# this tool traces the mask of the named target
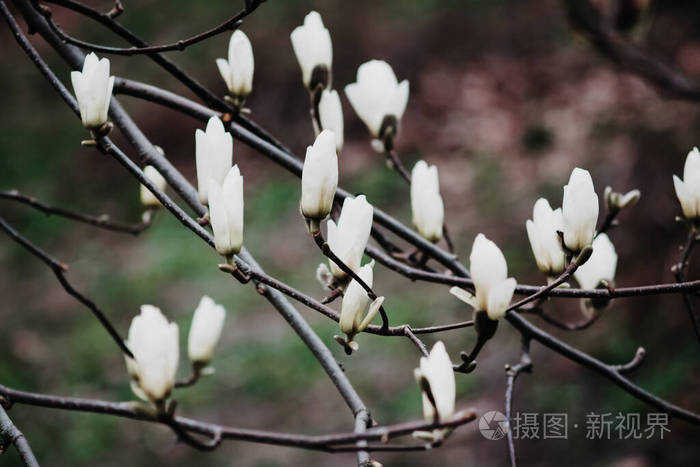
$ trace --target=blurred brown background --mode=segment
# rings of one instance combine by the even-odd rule
[[[619,191],[640,188],[641,203],[620,216],[621,226],[610,233],[619,255],[617,286],[674,281],[670,270],[686,231],[672,219],[680,212],[671,181],[672,174],[681,174],[685,155],[700,140],[698,104],[665,99],[638,79],[621,73],[572,32],[556,0],[268,1],[242,27],[252,40],[257,70],[249,105],[256,120],[301,155],[313,137],[306,96],[288,35],[311,8],[320,11],[334,43],[334,86],[338,89],[353,81],[357,65],[375,57],[390,62],[399,78],[411,80],[411,95],[397,148],[409,168],[420,157],[438,165],[448,221],[461,258],[467,258],[474,236],[481,231],[503,248],[511,273],[522,283],[541,284],[527,241],[524,224],[537,197],[545,196],[557,207],[570,170],[578,165],[591,171],[599,196],[607,184]],[[176,394],[182,414],[234,426],[314,434],[352,429],[351,415],[315,360],[269,304],[217,271],[218,256],[165,212],[158,216],[154,226],[137,238],[92,229],[2,202],[2,215],[32,240],[69,265],[71,282],[102,306],[123,334],[142,302],[156,305],[180,324],[183,352],[192,311],[203,293],[226,305],[229,317],[214,362],[217,373]],[[132,399],[123,360],[92,315],[64,293],[47,268],[6,238],[0,242],[0,383],[20,389],[111,400]],[[0,83],[0,189],[16,188],[53,204],[136,223],[139,218],[138,185],[113,161],[78,145],[87,134],[15,44],[3,26]],[[533,343],[534,375],[523,375],[516,383],[514,411],[568,413],[569,440],[518,440],[515,447],[521,465],[604,465],[621,466],[692,465],[699,455],[697,427],[671,420],[663,440],[586,439],[586,413],[646,413],[655,412],[597,375]],[[203,454],[176,443],[166,428],[112,417],[46,410],[17,405],[10,415],[28,437],[41,463],[48,465],[203,465],[222,466],[353,465],[354,455],[334,455],[228,441],[216,452]],[[648,349],[647,361],[631,378],[641,386],[684,407],[698,412],[698,344],[679,295],[618,300],[587,332],[562,333],[533,317],[534,323],[610,364],[627,362],[639,345]],[[321,259],[298,214],[299,181],[241,144],[234,143],[234,157],[246,179],[246,246],[272,274],[319,298],[324,295],[313,274]],[[420,356],[406,339],[359,336],[360,351],[348,359],[331,338],[338,328],[317,313],[298,307],[333,351],[380,424],[421,418],[420,394],[411,376]],[[409,194],[400,179],[370,149],[366,132],[345,99],[346,146],[340,157],[341,184],[410,225]],[[700,79],[700,5],[694,1],[657,2],[631,34],[646,50]],[[118,19],[153,44],[169,42],[209,28],[239,9],[239,2],[125,1],[126,12]],[[441,286],[411,283],[379,267],[374,284],[385,296],[392,323],[440,324],[467,319],[471,314]],[[519,360],[519,335],[504,323],[480,356],[477,372],[458,376],[458,408],[473,407],[482,413],[503,408],[505,381],[503,364]],[[195,181],[193,131],[203,124],[165,109],[123,96],[122,102],[150,137],[191,181]],[[485,441],[474,424],[461,428],[441,449],[426,453],[375,456],[386,465],[507,465],[506,441]],[[219,93],[225,93],[213,59],[226,55],[228,34],[168,55]],[[114,74],[157,84],[190,97],[186,90],[145,57],[111,57]],[[123,45],[96,26],[52,6],[62,28],[88,41]],[[442,334],[454,359],[474,343],[474,332],[470,329]],[[578,320],[578,302],[551,300],[547,310],[563,319]],[[33,42],[67,84],[70,72],[37,37]],[[19,463],[12,449],[0,459],[3,466]],[[88,2],[107,11],[110,2]],[[188,372],[183,354],[181,376]]]

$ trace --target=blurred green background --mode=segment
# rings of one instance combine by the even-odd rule
[[[617,190],[642,189],[640,205],[620,215],[621,226],[610,234],[619,254],[617,286],[673,281],[670,270],[686,232],[672,220],[679,211],[670,176],[681,173],[686,152],[698,142],[698,105],[665,99],[638,79],[621,73],[599,57],[567,25],[560,3],[554,0],[294,1],[269,0],[242,26],[253,42],[256,62],[255,88],[249,100],[252,117],[301,155],[313,138],[306,95],[288,35],[310,9],[319,10],[334,42],[334,86],[338,89],[353,81],[357,66],[372,57],[389,61],[400,79],[410,79],[411,95],[397,149],[409,167],[420,157],[438,165],[450,228],[462,258],[467,258],[474,236],[481,231],[503,248],[511,273],[522,283],[541,283],[528,247],[524,223],[539,195],[559,206],[562,186],[575,165],[591,170],[598,193],[608,184]],[[167,213],[158,213],[154,226],[137,238],[94,229],[1,201],[2,215],[26,236],[70,266],[68,276],[76,288],[97,301],[124,335],[140,304],[152,303],[180,325],[183,352],[192,312],[204,293],[225,305],[228,314],[223,337],[215,356],[216,374],[176,393],[182,415],[242,427],[316,434],[352,430],[351,415],[315,359],[268,303],[217,270],[218,256]],[[15,44],[4,26],[0,80],[0,189],[16,189],[50,203],[127,222],[139,221],[138,184],[114,161],[78,144],[87,134]],[[110,400],[132,399],[122,358],[92,315],[62,290],[50,270],[7,238],[0,242],[0,383],[18,389]],[[698,428],[672,420],[664,440],[586,440],[586,413],[653,413],[619,388],[534,343],[532,347],[535,374],[521,376],[516,387],[514,411],[569,413],[569,440],[516,440],[520,465],[689,465],[699,457]],[[28,437],[40,462],[49,465],[209,465],[214,466],[353,465],[354,454],[334,455],[229,441],[215,452],[202,454],[176,442],[165,427],[98,415],[46,410],[17,404],[9,414]],[[631,377],[644,387],[688,409],[699,411],[698,345],[679,296],[618,300],[589,331],[564,334],[532,317],[538,325],[608,363],[626,363],[640,344],[648,350],[647,362]],[[271,274],[316,297],[325,295],[313,276],[321,256],[308,237],[297,210],[299,180],[242,145],[234,143],[234,157],[246,179],[246,246]],[[302,306],[298,307],[338,358],[380,424],[421,418],[420,394],[411,376],[420,356],[406,339],[360,335],[360,351],[348,358],[332,340],[335,324]],[[410,225],[407,188],[370,149],[365,130],[345,100],[346,147],[340,157],[341,184],[350,191],[366,193],[372,203]],[[644,47],[693,76],[700,77],[700,5],[690,1],[657,2],[633,35]],[[209,28],[238,10],[241,2],[152,1],[128,2],[119,20],[152,43],[167,43]],[[392,323],[441,324],[470,318],[470,313],[441,286],[411,283],[380,267],[375,272],[375,288],[386,296]],[[504,364],[519,360],[518,334],[504,323],[480,356],[477,372],[458,376],[458,407],[502,411],[505,385]],[[191,181],[195,181],[193,131],[203,124],[165,109],[125,97],[120,99],[149,136]],[[460,428],[443,448],[428,453],[376,455],[386,465],[507,465],[506,441],[485,441],[474,424]],[[168,55],[220,95],[225,91],[213,60],[226,54],[228,34]],[[191,95],[146,58],[111,57],[113,73]],[[55,6],[51,8],[64,30],[89,41],[123,45],[96,26]],[[454,359],[475,342],[470,329],[442,334]],[[579,303],[554,300],[547,311],[567,321],[580,319]],[[31,39],[66,84],[70,72],[39,38]],[[3,466],[19,464],[13,448],[0,458]],[[107,11],[110,2],[89,2]],[[189,371],[183,354],[180,375]]]

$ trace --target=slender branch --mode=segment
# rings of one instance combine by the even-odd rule
[[[508,446],[508,451],[511,467],[516,467],[516,463],[514,443],[511,424],[512,416],[512,398],[515,380],[522,372],[526,372],[530,373],[532,370],[532,362],[530,356],[529,349],[530,339],[523,335],[522,340],[522,345],[520,362],[513,366],[506,364],[505,370],[507,377],[505,400],[505,405],[507,429],[506,433]]]
[[[65,33],[55,22],[51,20],[51,12],[47,7],[39,8],[48,20],[53,30],[61,39],[65,43],[77,46],[91,51],[117,55],[122,55],[126,56],[173,51],[183,51],[189,46],[197,43],[224,32],[237,30],[242,23],[243,19],[255,10],[261,2],[259,1],[246,2],[248,6],[224,22],[208,30],[185,39],[168,44],[152,46],[121,48],[98,45],[77,39]],[[114,17],[108,13],[104,15],[111,19]]]
[[[560,329],[568,331],[577,331],[586,329],[596,322],[601,315],[601,311],[596,311],[589,317],[577,322],[571,323],[567,323],[559,320],[547,314],[542,308],[538,307],[533,309],[533,312],[540,317],[546,322]]]
[[[28,467],[38,467],[39,464],[34,455],[30,445],[23,433],[15,426],[0,402],[0,454],[2,454],[2,449],[9,444],[13,444],[17,450],[19,455],[23,462]]]
[[[69,267],[53,258],[14,229],[0,216],[0,228],[19,244],[26,249],[43,262],[50,268],[66,292],[88,308],[98,320],[119,347],[123,353],[133,358],[133,355],[117,331],[102,310],[91,300],[76,290],[65,277],[65,273]]]
[[[672,270],[678,283],[683,283],[685,280],[685,276],[693,249],[698,241],[698,232],[694,226],[690,226],[689,231],[685,245],[681,248],[681,256],[679,262],[672,267]],[[696,335],[700,341],[700,320],[695,309],[691,296],[687,293],[683,293],[682,296],[685,307],[688,313]]]
[[[58,207],[50,206],[30,196],[25,195],[15,190],[9,191],[0,191],[0,199],[11,200],[27,205],[48,215],[56,215],[97,227],[112,231],[137,235],[145,230],[151,225],[153,216],[147,211],[145,211],[150,214],[144,216],[144,220],[140,223],[134,225],[111,222],[108,215],[104,214],[97,216],[88,215]]]
[[[240,267],[244,276],[247,276],[247,280],[252,280],[273,288],[281,292],[287,296],[337,322],[340,320],[340,315],[332,309],[321,302],[266,274],[250,269],[246,264],[241,264]],[[469,320],[450,324],[419,328],[414,328],[408,324],[404,324],[396,326],[391,326],[385,329],[383,326],[373,325],[369,325],[363,332],[380,335],[389,336],[404,336],[410,338],[409,333],[414,334],[423,334],[436,333],[473,326],[474,324],[473,320]],[[223,264],[218,267],[224,272],[230,273],[240,281],[240,277],[235,275],[228,264]],[[423,351],[424,347],[418,346],[419,350]],[[411,340],[415,343],[415,339]]]
[[[632,371],[639,367],[643,362],[646,356],[646,350],[642,347],[638,347],[637,351],[631,361],[625,364],[617,365],[610,365],[619,373],[627,373]]]
[[[324,239],[321,231],[318,230],[311,235],[316,244],[326,257],[327,257],[334,263],[344,272],[359,284],[366,292],[370,300],[376,300],[377,296],[369,285],[361,278],[336,255]],[[382,319],[382,327],[385,331],[389,326],[389,320],[383,305],[378,309]]]
[[[537,341],[565,357],[583,366],[592,370],[608,379],[636,398],[663,412],[696,425],[700,425],[700,415],[675,405],[659,397],[652,394],[625,378],[615,366],[606,364],[585,353],[580,351],[557,339],[535,326],[516,312],[512,310],[506,313],[505,319],[525,336]]]
[[[348,444],[369,441],[379,441],[383,443],[391,439],[407,435],[417,431],[431,430],[443,428],[456,428],[472,421],[477,417],[473,410],[463,410],[451,417],[437,422],[413,421],[390,425],[368,428],[363,432],[349,432],[320,435],[311,435],[283,433],[233,427],[204,422],[180,416],[170,418],[159,416],[151,410],[144,409],[139,402],[116,402],[50,395],[21,391],[0,385],[0,394],[9,402],[72,411],[102,414],[164,424],[176,424],[179,430],[208,436],[214,440],[219,435],[221,439],[236,440],[333,452],[335,446],[341,446],[344,451],[349,450]],[[365,446],[354,445],[354,450],[364,450]]]
[[[388,165],[400,175],[402,179],[407,182],[410,187],[411,181],[411,176],[410,174],[394,149],[393,148],[385,152],[385,155]]]

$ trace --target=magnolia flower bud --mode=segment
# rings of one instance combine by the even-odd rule
[[[336,141],[334,133],[329,130],[324,130],[317,137],[313,145],[308,147],[302,173],[301,211],[303,216],[309,219],[323,220],[331,211],[338,182],[338,167],[336,149]]]
[[[133,380],[132,388],[138,397],[150,399],[155,402],[163,400],[168,397],[174,386],[179,357],[179,343],[178,326],[174,323],[169,323],[157,307],[150,305],[142,305],[140,314],[132,319],[128,334],[127,345],[133,354],[134,360],[126,356],[127,368]]]
[[[209,204],[208,190],[210,178],[220,186],[232,166],[232,151],[233,145],[232,136],[225,131],[223,124],[218,117],[214,116],[209,119],[205,132],[198,128],[195,132],[195,150],[199,200],[204,204]]]
[[[384,297],[379,297],[372,303],[366,316],[364,316],[365,311],[369,305],[370,299],[367,293],[361,285],[353,279],[346,289],[343,298],[339,323],[341,331],[348,336],[348,342],[352,342],[354,335],[364,330],[369,325],[384,301]],[[371,289],[373,282],[373,272],[374,260],[359,269],[358,275]]]
[[[224,256],[228,256],[239,252],[242,246],[243,236],[244,203],[243,188],[243,179],[237,165],[234,165],[227,174],[221,187],[212,179],[210,179],[208,191],[209,195],[209,209],[210,221],[214,235],[215,246],[218,253]]]
[[[568,183],[564,188],[562,207],[564,243],[568,249],[575,253],[579,252],[585,247],[591,244],[595,231],[599,211],[598,202],[598,197],[595,192],[590,173],[586,170],[575,168],[572,172]]]
[[[475,296],[464,290],[457,287],[450,288],[450,292],[461,300],[469,304],[477,311],[485,311],[491,320],[496,320],[503,316],[512,298],[516,285],[515,278],[507,278],[507,266],[506,261],[501,251],[495,243],[487,239],[483,234],[479,234],[475,239],[470,256],[470,270],[476,292]]]
[[[353,271],[358,271],[371,232],[373,217],[373,208],[364,195],[360,195],[355,198],[346,198],[343,205],[337,224],[332,220],[328,221],[327,242],[332,252],[346,265]],[[331,272],[337,279],[346,279],[346,274],[334,262],[330,261]]]
[[[295,28],[290,35],[292,46],[302,71],[302,79],[306,87],[310,90],[314,90],[318,84],[324,88],[329,87],[332,64],[332,45],[329,31],[325,28],[320,14],[312,10],[304,19],[304,24]]]
[[[617,254],[613,245],[609,238],[605,233],[600,233],[592,243],[593,251],[589,259],[574,272],[574,276],[583,289],[596,289],[602,281],[610,283],[614,280],[617,263]]]
[[[226,314],[224,307],[215,303],[209,296],[203,296],[199,304],[194,313],[190,329],[188,340],[188,355],[191,362],[202,366],[207,365],[211,360],[214,348],[219,340],[222,330]]]
[[[232,35],[229,42],[228,55],[228,60],[220,58],[216,60],[219,71],[227,87],[230,94],[237,97],[245,97],[252,92],[252,86],[254,70],[254,58],[251,44],[246,34],[240,30],[236,30]]]
[[[606,186],[604,193],[605,206],[609,212],[617,212],[627,207],[635,205],[641,196],[640,190],[636,189],[623,194],[624,193],[615,192],[610,186]]]
[[[76,71],[71,72],[71,80],[78,104],[83,126],[89,129],[96,129],[107,122],[109,106],[114,82],[114,76],[109,76],[110,68],[109,59],[105,58],[99,59],[95,53],[90,53],[85,57],[82,72]]]
[[[344,124],[342,107],[338,92],[335,90],[326,90],[322,92],[318,108],[320,124],[322,130],[331,130],[335,134],[336,142],[336,149],[339,154],[342,149],[344,141]]]
[[[431,422],[436,419],[443,420],[453,415],[455,409],[456,387],[452,362],[442,341],[438,341],[431,350],[428,357],[420,357],[420,368],[414,369],[414,375],[422,391],[423,413],[426,421]],[[432,396],[435,406],[431,402],[428,391]],[[437,407],[437,415],[435,410]]]
[[[155,167],[149,165],[144,168],[144,175],[161,191],[166,190],[167,182],[165,179],[158,171]],[[161,205],[160,201],[151,192],[146,186],[140,184],[140,197],[142,205],[146,207],[157,207]]]
[[[357,72],[357,82],[345,86],[345,92],[347,97],[358,116],[366,125],[374,137],[382,138],[390,125],[394,133],[398,130],[398,126],[407,105],[409,93],[409,83],[406,79],[399,84],[390,65],[383,61],[373,60],[360,65]]]
[[[675,175],[673,177],[674,185],[676,193],[681,205],[683,213],[686,219],[691,220],[696,220],[700,215],[700,152],[696,146],[688,154],[684,166],[683,181]]]
[[[421,160],[416,163],[411,174],[411,182],[410,191],[413,222],[421,236],[434,243],[438,242],[442,238],[444,214],[444,207],[439,188],[439,180],[437,167],[435,165],[429,166],[426,162]]]
[[[562,212],[560,208],[553,211],[547,199],[541,198],[536,201],[533,210],[533,219],[526,222],[527,233],[536,262],[539,269],[550,276],[554,276],[563,272],[565,265],[565,254],[562,248],[560,238],[556,231],[563,231],[563,225]]]

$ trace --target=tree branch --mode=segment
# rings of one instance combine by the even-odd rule
[[[26,438],[23,434],[13,423],[7,414],[2,404],[0,402],[0,455],[4,447],[11,443],[15,446],[24,464],[28,467],[38,467],[39,465]]]
[[[47,265],[52,271],[66,292],[77,300],[89,309],[109,334],[122,352],[133,359],[133,355],[115,328],[101,309],[91,300],[76,290],[65,277],[65,272],[69,269],[66,265],[53,258],[14,229],[0,216],[0,229],[4,231],[10,237]]]
[[[55,215],[59,216],[107,230],[135,235],[137,235],[147,229],[151,225],[153,217],[150,210],[141,223],[132,225],[112,222],[109,219],[109,215],[105,214],[97,216],[92,216],[69,210],[63,208],[50,206],[32,197],[23,194],[14,189],[10,191],[0,191],[0,199],[15,201],[24,204],[40,211],[48,215]]]
[[[255,10],[261,2],[257,1],[246,2],[248,6],[224,22],[208,30],[185,39],[173,43],[161,45],[123,48],[112,47],[89,43],[70,36],[64,32],[55,22],[51,20],[51,13],[49,7],[40,7],[39,10],[45,17],[55,33],[64,43],[74,45],[91,51],[117,55],[129,56],[133,55],[157,53],[172,51],[183,51],[189,46],[197,43],[224,32],[237,30],[242,23],[243,19]],[[113,16],[108,13],[104,15],[112,20]],[[55,3],[50,0],[44,0],[48,3]]]

